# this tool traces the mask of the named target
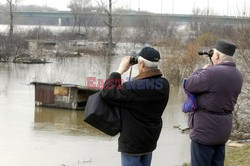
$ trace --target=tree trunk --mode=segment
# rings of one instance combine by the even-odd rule
[[[112,31],[113,26],[112,23],[112,0],[109,0],[109,15],[108,13],[109,19],[109,27],[108,25],[109,31],[109,55],[113,54],[112,53],[113,48],[112,45],[113,44]]]
[[[78,28],[78,32],[80,35],[81,29],[81,16],[79,16]]]
[[[12,0],[7,0],[7,4],[9,5],[9,14],[10,18],[9,27],[8,42],[6,52],[7,50],[6,55],[6,60],[9,60],[11,55],[12,48],[11,48],[12,46],[11,45],[13,41],[13,16],[14,18],[13,14],[13,10],[14,6],[13,8],[14,5]]]
[[[9,1],[9,5],[10,11],[9,10],[10,14],[10,24],[9,35],[10,43],[12,41],[13,33],[13,5],[12,1],[13,0]]]
[[[106,51],[106,78],[108,78],[110,70],[110,64],[111,59],[110,55],[111,57],[113,50],[113,45],[112,47],[113,42],[112,37],[112,26],[113,28],[112,21],[112,0],[109,0],[109,10],[107,14],[108,14],[108,32],[109,30],[108,36],[109,40],[108,51]]]
[[[72,32],[74,33],[77,20],[77,14],[76,16],[73,12],[74,18],[74,22]]]

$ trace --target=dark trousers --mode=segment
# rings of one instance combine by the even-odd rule
[[[225,152],[225,144],[219,145],[206,145],[198,143],[199,142],[192,141],[191,144],[191,166],[224,166]]]

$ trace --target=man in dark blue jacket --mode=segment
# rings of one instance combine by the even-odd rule
[[[111,73],[110,78],[106,80],[104,89],[102,91],[102,97],[109,103],[121,107],[121,128],[122,128],[118,142],[118,149],[121,153],[122,166],[150,166],[152,157],[152,152],[156,148],[158,139],[162,128],[162,121],[161,117],[168,101],[169,93],[169,83],[165,78],[161,77],[162,75],[158,67],[160,56],[159,52],[153,48],[149,47],[144,47],[139,54],[138,63],[139,76],[138,74],[133,81],[126,82],[121,85],[121,75],[128,70],[131,65],[129,56],[124,57],[121,62],[117,72]]]
[[[238,95],[240,94],[243,80],[242,75],[236,66],[233,60],[233,55],[236,48],[235,44],[225,40],[218,40],[213,49],[213,53],[211,60],[214,65],[209,64],[204,66],[203,69],[199,69],[186,79],[186,89],[197,97],[197,110],[191,114],[189,123],[191,130],[190,135],[191,141],[191,166],[223,166],[225,157],[225,144],[228,140],[232,129],[232,112],[237,101]]]

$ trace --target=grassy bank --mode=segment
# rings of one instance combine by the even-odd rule
[[[250,156],[250,144],[246,144],[245,146],[238,148],[240,147],[227,147],[226,154],[225,166],[249,166]],[[190,166],[190,164],[186,163],[182,165],[185,166]]]
[[[250,144],[246,144],[246,145],[240,148],[232,147],[228,147],[227,150],[225,165],[226,166],[249,166],[250,156]]]

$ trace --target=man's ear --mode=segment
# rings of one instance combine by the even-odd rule
[[[138,65],[142,65],[143,68],[144,66],[144,65],[143,61],[138,61]]]
[[[216,53],[215,56],[216,56],[215,58],[217,61],[220,57],[219,53]]]
[[[143,69],[145,66],[145,65],[143,61],[141,61]]]

